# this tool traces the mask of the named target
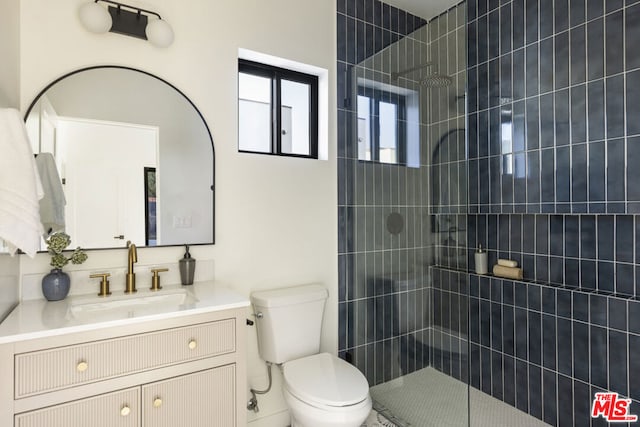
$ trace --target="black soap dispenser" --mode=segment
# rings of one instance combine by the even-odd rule
[[[189,252],[189,246],[185,245],[186,250],[183,258],[179,262],[179,267],[182,285],[191,285],[193,284],[196,261],[192,256]]]

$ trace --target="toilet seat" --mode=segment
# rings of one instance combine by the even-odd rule
[[[285,385],[292,395],[303,401],[314,405],[334,407],[343,407],[357,404],[367,399],[369,394],[368,382],[364,376],[358,369],[341,359],[328,353],[321,353],[288,362],[283,365],[283,374]]]

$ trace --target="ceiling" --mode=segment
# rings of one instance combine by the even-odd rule
[[[428,20],[439,15],[460,2],[460,0],[382,0],[386,3],[411,13],[424,19]]]

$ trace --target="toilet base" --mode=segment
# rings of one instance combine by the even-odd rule
[[[309,404],[300,400],[291,394],[285,387],[283,390],[284,399],[289,409],[291,418],[291,427],[360,427],[371,411],[372,407],[371,397],[368,395],[364,401],[357,404],[345,407],[330,407],[320,408]]]

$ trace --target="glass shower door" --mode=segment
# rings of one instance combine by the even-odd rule
[[[428,21],[376,0],[354,1],[338,2],[339,237],[340,294],[339,299],[340,332],[339,355],[359,368],[368,378],[376,411],[366,425],[429,426],[468,426],[468,341],[467,337],[468,289],[466,236],[467,190],[464,92],[466,84],[466,4],[460,3],[438,17]]]

